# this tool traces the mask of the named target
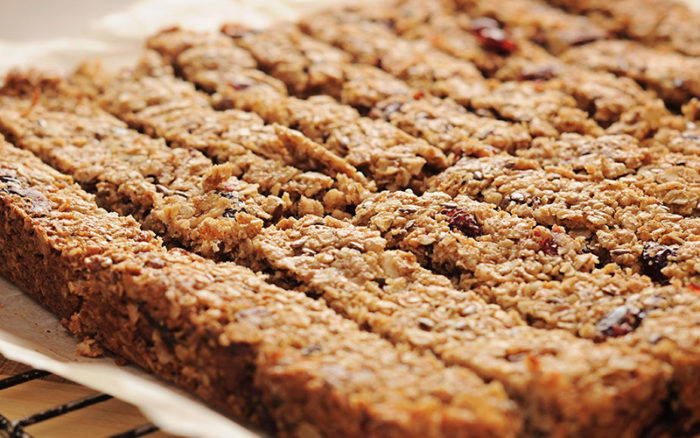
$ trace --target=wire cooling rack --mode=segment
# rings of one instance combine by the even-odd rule
[[[54,406],[48,409],[28,415],[11,421],[0,412],[0,434],[12,438],[38,438],[26,432],[25,428],[53,418],[110,400],[112,396],[103,393],[99,393]],[[2,391],[38,379],[52,375],[48,372],[39,370],[29,370],[0,380],[0,397],[2,397]],[[107,438],[134,438],[143,436],[159,431],[157,427],[150,422],[112,435]]]

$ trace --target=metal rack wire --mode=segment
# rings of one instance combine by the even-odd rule
[[[112,399],[112,396],[102,393],[92,395],[78,399],[14,420],[9,419],[0,412],[0,433],[11,438],[35,438],[24,430],[26,427],[81,409]],[[0,380],[0,391],[38,379],[48,376],[52,373],[39,370],[30,370]],[[112,435],[107,438],[134,438],[144,436],[155,432],[159,430],[155,425],[149,423]]]

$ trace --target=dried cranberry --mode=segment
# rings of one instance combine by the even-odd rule
[[[250,84],[242,83],[237,83],[229,82],[228,85],[232,88],[237,91],[241,91],[246,89],[250,87],[251,86]]]
[[[647,242],[644,246],[640,259],[642,273],[648,276],[653,280],[662,282],[668,280],[662,272],[663,269],[667,266],[669,257],[676,256],[676,249],[671,247],[653,242]]]
[[[546,237],[540,241],[539,246],[540,244],[540,250],[544,252],[545,254],[550,255],[557,255],[559,246],[555,240],[551,237]]]
[[[460,231],[465,235],[469,237],[477,237],[480,233],[480,228],[475,216],[472,214],[461,208],[458,208],[451,210],[447,213],[448,223],[451,229]]]
[[[690,284],[688,285],[689,289],[690,289],[695,292],[700,292],[700,286],[695,284]]]
[[[478,19],[473,20],[470,27],[472,34],[476,36],[481,46],[487,50],[505,54],[511,53],[517,49],[517,45],[509,36],[505,30],[501,28],[499,23],[495,20],[487,17],[483,17]]]
[[[635,307],[626,305],[622,305],[615,308],[605,315],[596,325],[597,331],[606,337],[616,337],[625,335],[633,331],[640,325],[646,314]]]
[[[425,95],[422,91],[418,91],[414,93],[413,98],[415,100],[422,100]]]

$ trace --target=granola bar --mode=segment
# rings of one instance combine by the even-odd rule
[[[268,123],[276,123],[299,130],[313,140],[322,144],[331,151],[343,157],[350,163],[372,178],[380,188],[397,189],[412,186],[424,178],[427,166],[435,171],[444,169],[448,164],[447,158],[437,149],[420,140],[413,138],[387,123],[361,117],[357,111],[326,96],[317,96],[305,100],[281,95],[266,87],[235,87],[225,81],[229,71],[229,60],[224,53],[218,53],[217,60],[221,60],[221,64],[216,64],[211,61],[206,65],[199,59],[210,60],[203,46],[197,46],[200,56],[191,53],[194,49],[188,49],[175,58],[175,65],[185,73],[188,79],[216,93],[213,99],[215,107],[222,109],[233,107],[257,113]],[[199,80],[206,76],[204,83]],[[228,40],[229,45],[233,46],[233,42]]]
[[[493,17],[502,22],[514,27],[521,36],[545,47],[554,54],[558,54],[570,47],[606,38],[606,32],[585,17],[566,14],[560,10],[537,0],[507,0],[497,3],[486,0],[452,0],[458,10],[466,13],[472,17]]]
[[[382,25],[362,18],[359,14],[341,11],[314,15],[300,22],[300,26],[304,31],[321,40],[337,46],[353,54],[355,61],[378,66],[399,78],[406,79],[409,84],[440,97],[448,97],[475,110],[480,115],[512,121],[528,123],[531,134],[552,136],[562,132],[598,133],[601,128],[589,118],[587,113],[577,108],[575,100],[557,90],[552,90],[535,83],[523,83],[505,82],[474,89],[475,79],[462,72],[462,65],[473,66],[465,61],[447,55],[431,47],[425,42],[412,42],[413,49],[401,47],[400,41],[404,41]],[[424,74],[420,68],[436,68],[436,73]],[[442,86],[443,77],[450,85],[446,87]],[[424,80],[430,82],[433,86],[424,84]]]
[[[237,110],[215,111],[204,97],[197,94],[193,86],[168,75],[157,78],[141,77],[114,81],[105,88],[98,99],[108,111],[127,122],[130,126],[166,140],[174,147],[200,150],[220,163],[230,163],[243,169],[243,179],[259,184],[261,192],[288,197],[293,204],[302,198],[315,201],[314,211],[340,214],[349,206],[357,205],[372,187],[365,177],[345,160],[296,132],[279,125],[265,125],[257,115]],[[255,163],[261,171],[256,172]]]
[[[662,357],[673,366],[674,374],[672,390],[676,393],[681,405],[685,407],[686,411],[670,415],[670,420],[667,424],[667,429],[673,433],[675,427],[679,426],[677,434],[682,434],[681,430],[691,430],[700,415],[700,405],[697,399],[698,389],[698,381],[695,368],[700,362],[698,354],[698,347],[700,343],[700,333],[698,329],[698,319],[700,315],[698,305],[698,295],[700,288],[696,288],[689,291],[676,294],[674,298],[677,304],[674,308],[663,312],[651,312],[645,317],[644,322],[635,332],[627,336],[616,338],[610,341],[610,345],[622,345],[648,352],[656,357]]]
[[[395,96],[378,103],[369,116],[385,119],[409,134],[424,138],[431,144],[448,153],[452,153],[459,157],[464,155],[479,156],[488,156],[503,150],[512,152],[520,148],[529,147],[531,135],[523,125],[478,116],[465,110],[455,103],[427,96]]]
[[[670,0],[659,1],[655,0],[621,0],[613,2],[609,2],[598,0],[547,0],[552,4],[573,13],[585,15],[597,25],[621,38],[637,40],[645,44],[660,48],[674,50],[689,56],[700,56],[700,35],[697,28],[698,14],[685,2]]]
[[[159,239],[141,229],[135,221],[99,209],[88,194],[26,152],[0,142],[0,202],[2,258],[0,271],[65,319],[64,323],[76,335],[93,339],[116,354],[138,364],[234,414],[247,418],[284,437],[308,434],[331,436],[516,436],[521,425],[517,413],[497,383],[487,384],[465,369],[447,368],[435,359],[398,348],[337,315],[320,302],[266,283],[263,277],[233,263],[214,263],[180,250],[165,250]]]
[[[632,133],[641,139],[654,131],[671,116],[660,101],[627,78],[620,78],[606,72],[594,72],[564,63],[525,38],[517,38],[509,28],[519,29],[519,23],[513,23],[501,29],[501,24],[489,18],[470,18],[436,2],[427,3],[409,0],[398,0],[370,5],[361,5],[349,9],[374,22],[382,24],[402,36],[430,42],[434,46],[456,57],[477,63],[480,69],[489,75],[503,81],[538,80],[541,88],[565,93],[575,98],[579,108],[591,114],[592,118],[606,127],[615,123],[609,132],[618,133]],[[504,45],[508,43],[513,45],[508,51],[498,47],[499,42]]]
[[[588,69],[607,71],[622,76],[632,78],[648,89],[654,90],[664,101],[673,106],[680,106],[692,98],[700,95],[700,80],[698,73],[700,62],[695,58],[685,56],[675,53],[665,52],[645,47],[636,42],[619,40],[601,41],[574,48],[562,55],[564,60],[581,65]]]
[[[698,283],[692,251],[680,248],[693,248],[700,224],[697,218],[681,216],[670,212],[659,199],[649,196],[643,191],[620,180],[592,181],[559,171],[542,169],[536,161],[504,155],[475,159],[463,159],[429,182],[429,189],[443,191],[453,196],[461,194],[496,205],[517,216],[534,218],[540,225],[562,225],[568,232],[587,236],[591,250],[606,263],[610,261],[633,268],[658,281],[666,281],[673,271],[666,266],[685,266],[685,273],[675,278],[685,283]]]
[[[265,223],[279,218],[284,207],[282,198],[260,195],[255,186],[233,177],[230,166],[213,166],[209,160],[196,151],[169,148],[164,142],[131,131],[121,122],[86,105],[76,108],[84,114],[46,110],[39,102],[26,114],[26,100],[4,97],[0,113],[0,130],[16,144],[35,153],[46,162],[71,175],[86,188],[96,192],[99,203],[125,215],[130,214],[139,219],[148,229],[168,234],[170,242],[187,245],[208,256],[217,257],[224,251],[230,251],[259,232]]]
[[[301,29],[322,41],[333,45],[352,55],[353,61],[379,67],[396,77],[405,81],[414,88],[428,92],[439,97],[449,97],[464,105],[469,105],[473,98],[488,93],[490,87],[476,67],[472,63],[454,58],[435,50],[424,42],[401,39],[384,26],[364,19],[358,14],[340,11],[332,14],[324,13],[306,18],[300,22]]]
[[[370,115],[376,118],[383,118],[410,134],[424,139],[447,154],[484,156],[499,150],[492,147],[507,149],[525,146],[529,140],[529,134],[523,126],[469,113],[454,101],[433,98],[418,90],[407,87],[405,83],[369,65],[343,64],[337,67],[345,74],[339,85],[334,79],[323,86],[317,81],[315,87],[319,91],[332,96],[364,112],[374,108]],[[261,68],[274,72],[269,66],[274,65],[288,72],[297,66],[302,66],[297,72],[305,77],[309,67],[299,59],[305,59],[307,64],[322,64],[326,58],[330,64],[336,62],[334,55],[309,57],[304,54],[308,51],[302,46],[303,50],[288,42],[297,40],[310,43],[315,47],[320,45],[293,28],[283,28],[282,31],[238,34],[236,42],[250,51],[260,63]],[[451,123],[424,120],[423,114],[432,114],[449,119]],[[406,106],[407,115],[398,119],[404,107],[400,103],[419,100],[415,104],[419,109],[413,111],[414,105]],[[286,82],[293,89],[298,83],[307,84],[310,78],[296,82]],[[337,50],[329,46],[322,46],[332,54]],[[271,45],[277,46],[277,52],[267,49]],[[388,113],[397,113],[397,117],[388,117]],[[275,57],[274,53],[281,53],[279,57]]]
[[[603,430],[613,434],[619,426],[612,418],[629,417],[627,410],[637,411],[639,405],[623,406],[619,402],[635,395],[630,391],[641,370],[646,381],[659,379],[665,367],[658,368],[646,358],[629,349],[621,354],[637,364],[623,364],[611,358],[620,356],[620,351],[579,339],[566,332],[537,330],[527,326],[517,316],[485,303],[471,291],[455,290],[449,280],[419,267],[413,256],[405,252],[385,250],[386,242],[377,232],[330,218],[306,218],[282,221],[274,228],[268,228],[254,240],[249,265],[273,271],[281,284],[294,284],[314,296],[320,296],[333,308],[364,326],[398,343],[411,345],[415,349],[432,351],[448,364],[468,367],[486,379],[499,381],[524,410],[527,432],[567,436],[584,434],[591,430]],[[597,377],[593,386],[588,386],[590,376],[617,376],[603,383]],[[573,394],[583,394],[592,398],[572,400]],[[640,418],[638,423],[623,426],[637,428],[645,421]],[[629,369],[634,369],[632,381],[626,378]]]
[[[671,296],[673,291],[663,293],[654,287],[648,277],[624,273],[612,264],[602,269],[595,269],[600,260],[587,250],[585,239],[570,237],[559,225],[550,229],[537,225],[535,221],[514,216],[487,204],[470,200],[462,195],[454,198],[439,192],[419,196],[402,192],[376,194],[359,205],[353,223],[377,229],[387,241],[387,247],[412,252],[421,265],[451,277],[461,289],[473,291],[486,301],[496,303],[502,308],[516,310],[524,320],[537,327],[566,329],[582,337],[599,339],[605,336],[599,322],[620,306],[633,305],[640,310],[663,307],[661,301]],[[653,296],[655,301],[646,304]]]

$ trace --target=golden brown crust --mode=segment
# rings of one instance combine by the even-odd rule
[[[0,92],[0,132],[51,166],[74,177],[104,207],[123,215],[107,214],[69,180],[10,145],[0,144],[0,204],[3,271],[64,319],[70,330],[89,339],[82,350],[90,355],[103,346],[238,414],[275,428],[281,436],[636,436],[674,414],[684,427],[700,418],[699,386],[700,250],[700,139],[693,59],[651,33],[633,36],[629,27],[644,14],[633,14],[613,32],[628,32],[633,41],[610,40],[604,20],[570,15],[539,0],[492,2],[477,0],[390,0],[385,3],[336,9],[260,32],[229,23],[216,35],[171,28],[152,37],[136,68],[111,75],[89,62],[67,80],[34,74],[10,74]],[[136,222],[183,249],[170,251]],[[678,11],[673,9],[656,21],[662,29]],[[620,70],[619,58],[634,68]]]
[[[302,431],[328,436],[513,436],[520,429],[517,414],[497,383],[488,385],[466,370],[447,368],[433,358],[397,348],[339,316],[324,305],[299,293],[268,285],[263,277],[232,263],[217,264],[181,250],[166,250],[153,234],[142,231],[135,221],[99,209],[88,194],[29,154],[2,142],[0,146],[0,196],[2,272],[64,318],[67,327],[77,335],[92,337],[112,351],[228,410],[287,436],[296,436]],[[406,390],[379,391],[384,386]]]

